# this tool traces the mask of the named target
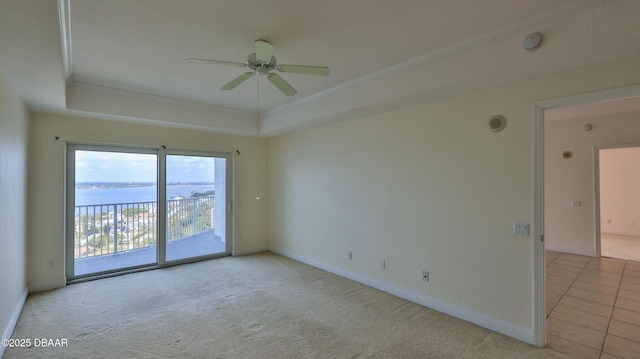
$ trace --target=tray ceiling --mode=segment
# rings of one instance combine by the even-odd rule
[[[520,1],[507,0],[353,1],[272,0],[268,1],[176,0],[4,0],[0,2],[0,47],[0,62],[26,102],[32,109],[151,122],[245,134],[255,133],[257,125],[267,135],[400,107],[529,79],[640,54],[637,26],[640,4],[636,1],[552,0]],[[280,73],[299,93],[287,98],[262,77],[255,77],[229,92],[219,88],[247,70],[242,68],[190,63],[185,60],[192,57],[244,62],[248,54],[255,51],[254,40],[265,39],[272,43],[279,63],[328,66],[332,73],[327,77]],[[546,44],[536,52],[527,52],[519,46],[524,37],[535,30],[545,34]],[[260,122],[256,115],[259,90]]]

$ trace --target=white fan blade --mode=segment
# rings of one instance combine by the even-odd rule
[[[312,75],[327,76],[330,74],[330,70],[328,67],[316,66],[292,65],[277,65],[276,69],[280,72],[289,73],[305,74]]]
[[[221,86],[221,90],[227,91],[235,88],[242,83],[250,78],[254,75],[254,72],[248,72],[241,75],[233,80],[222,87]]]
[[[270,63],[275,47],[269,43],[263,40],[257,40],[255,43],[257,49],[256,52],[256,59],[263,63]]]
[[[245,63],[232,62],[228,61],[215,60],[207,59],[194,58],[190,58],[186,61],[193,63],[215,64],[224,65],[228,65],[240,67],[246,67],[249,66]]]
[[[270,82],[275,86],[284,94],[287,96],[291,96],[296,95],[297,91],[281,77],[277,74],[273,73],[270,73],[267,77]]]

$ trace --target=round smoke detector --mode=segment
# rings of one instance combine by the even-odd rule
[[[522,45],[523,48],[528,51],[534,51],[541,47],[543,45],[544,41],[544,36],[540,33],[536,32],[530,34],[523,40]]]
[[[500,115],[495,115],[490,118],[488,122],[489,128],[491,132],[499,132],[503,130],[506,126],[506,119],[504,116]]]

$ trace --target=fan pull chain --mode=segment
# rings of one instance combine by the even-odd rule
[[[259,165],[259,142],[260,120],[260,113],[259,106],[260,108],[259,87],[259,81],[260,75],[256,73],[256,104],[257,119],[256,126],[256,200],[260,200],[259,181],[259,170],[260,172]]]

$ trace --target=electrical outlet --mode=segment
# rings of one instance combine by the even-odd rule
[[[48,268],[54,268],[55,266],[55,259],[49,259],[48,262]]]
[[[427,281],[428,283],[429,279],[429,273],[430,272],[426,271],[421,272],[423,273],[423,281]]]
[[[353,259],[353,255],[351,251],[349,251],[348,254],[348,259],[351,260]]]

